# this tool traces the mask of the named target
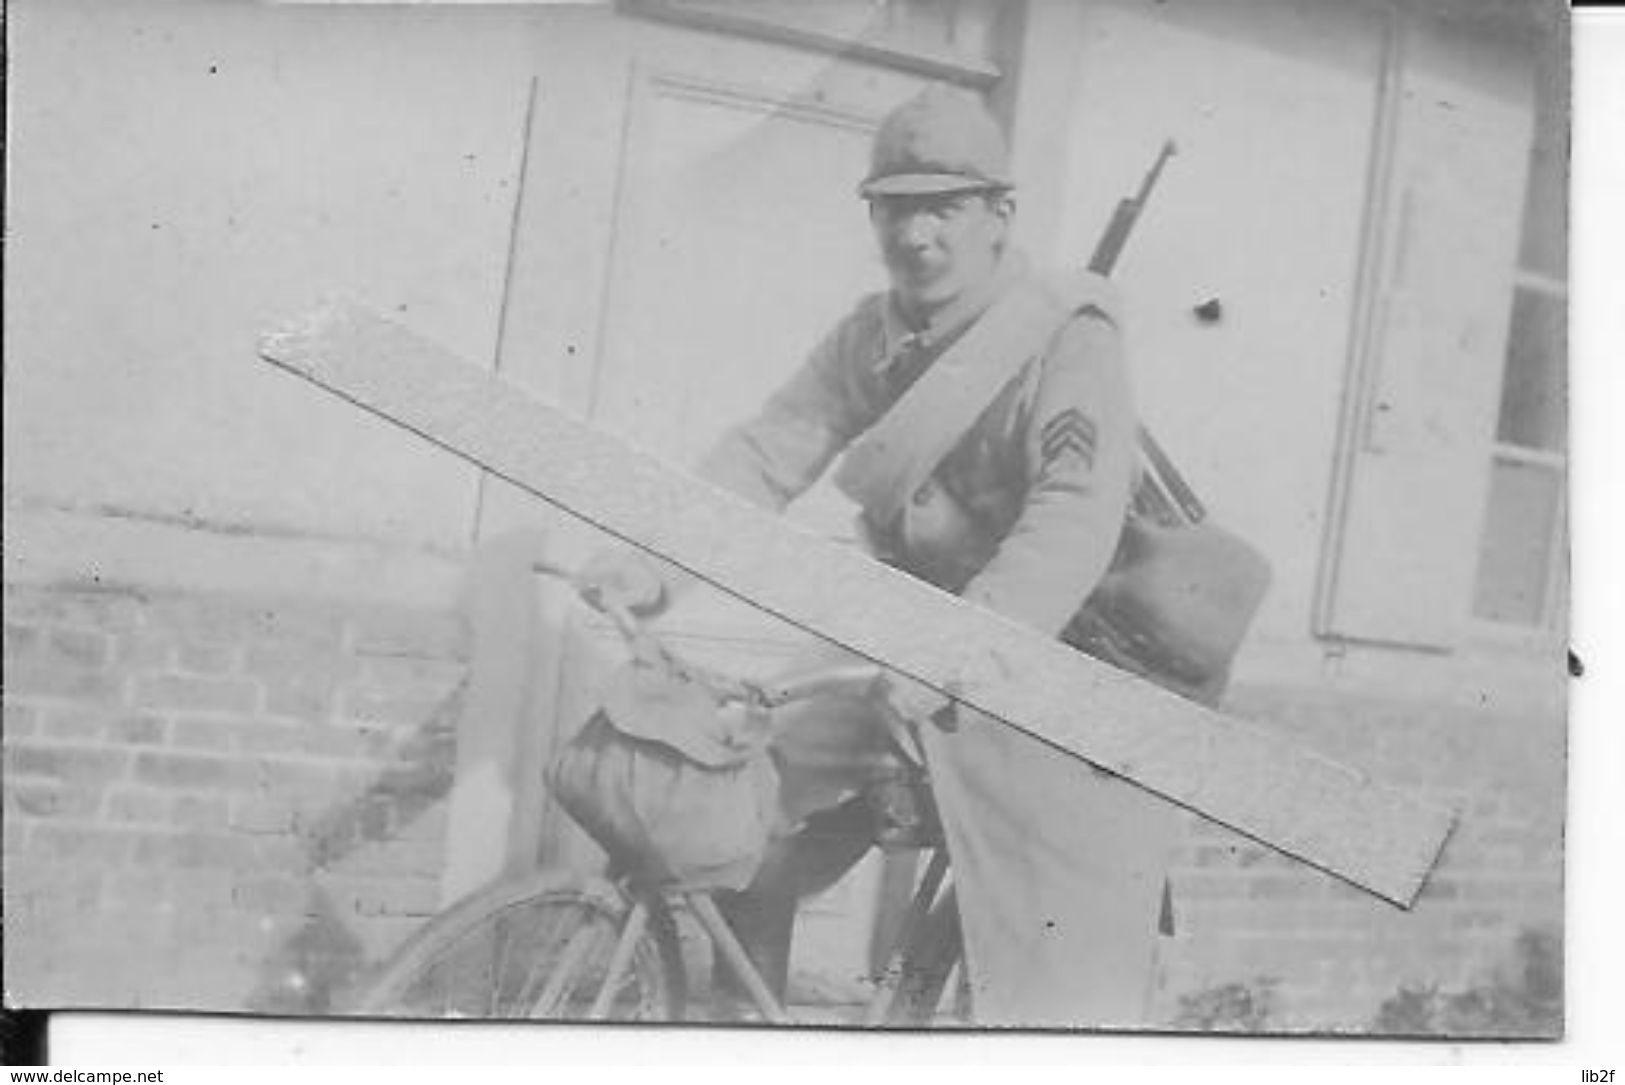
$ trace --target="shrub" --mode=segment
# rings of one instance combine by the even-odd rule
[[[1280,980],[1267,976],[1260,976],[1248,981],[1228,983],[1181,996],[1173,1024],[1176,1028],[1195,1031],[1257,1032],[1264,1031],[1277,1009],[1276,992]]]
[[[1496,967],[1487,978],[1471,986],[1453,991],[1441,990],[1438,985],[1404,986],[1380,1005],[1372,1024],[1373,1031],[1396,1035],[1430,1035],[1468,1037],[1548,1037],[1562,1034],[1563,965],[1561,936],[1549,930],[1526,928],[1516,938],[1509,966]]]

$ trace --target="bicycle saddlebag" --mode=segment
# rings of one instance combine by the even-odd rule
[[[653,884],[679,884],[695,888],[741,889],[754,878],[778,814],[778,777],[766,749],[766,723],[725,711],[701,682],[659,667],[634,663],[615,674],[601,706],[547,767],[546,782],[560,805],[610,855],[614,871]]]

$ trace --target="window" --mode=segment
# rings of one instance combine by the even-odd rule
[[[626,11],[665,21],[875,61],[897,69],[986,89],[998,79],[999,71],[993,60],[997,5],[988,0],[682,0],[621,0]]]
[[[1493,623],[1530,628],[1552,628],[1563,609],[1566,568],[1567,381],[1566,374],[1568,129],[1560,79],[1544,77],[1537,109],[1521,244],[1491,468],[1488,504],[1480,540],[1474,595],[1474,615]]]

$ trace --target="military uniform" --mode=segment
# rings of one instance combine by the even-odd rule
[[[1168,805],[992,719],[968,712],[951,734],[926,726],[922,739],[953,864],[978,1021],[989,1024],[1078,1026],[1140,1023],[1172,818]],[[1100,282],[1099,303],[1074,310],[991,398],[907,499],[861,513],[862,538],[877,559],[1049,636],[1060,635],[1108,568],[1121,533],[1137,468],[1137,430],[1114,305]],[[755,503],[778,511],[809,488],[1006,296],[1030,283],[1033,273],[1016,253],[1003,252],[986,276],[976,276],[920,324],[908,320],[897,289],[865,298],[824,339],[757,416],[732,429],[699,464],[701,475]],[[791,705],[776,722],[772,751],[779,768],[784,831],[749,890],[718,899],[769,983],[782,989],[797,897],[832,883],[871,847],[876,826],[853,796],[896,769],[883,705],[845,696]],[[870,200],[1009,188],[1002,137],[983,109],[955,96],[929,92],[895,112],[877,134],[873,166],[860,191]]]
[[[1173,815],[1168,806],[994,721],[972,714],[952,736],[928,731],[923,738],[953,860],[981,1022],[1025,1025],[1141,1024]],[[862,536],[877,559],[1054,637],[1062,632],[1111,562],[1136,474],[1136,422],[1114,314],[1090,308],[1069,321],[994,399],[900,512],[883,523],[861,513]],[[1012,256],[985,291],[959,301],[925,328],[909,328],[889,293],[867,297],[833,329],[756,417],[729,432],[699,465],[705,477],[761,505],[780,510],[819,479],[843,449],[878,421],[999,296],[1030,272]],[[773,744],[785,824],[802,837],[771,860],[759,882],[778,881],[778,901],[755,916],[736,900],[728,911],[747,939],[786,952],[792,898],[826,887],[867,851],[874,831],[851,800],[896,770],[880,705],[842,697],[786,709]],[[840,650],[818,645],[795,668],[831,660]],[[786,960],[761,961],[770,980],[782,981]]]
[[[1050,635],[1059,634],[1108,566],[1123,522],[1136,464],[1134,413],[1114,316],[1092,307],[1065,325],[990,405],[898,515],[878,524],[866,511],[860,524],[874,555],[899,569]],[[703,476],[761,505],[779,510],[814,483],[840,451],[880,418],[1004,291],[1031,272],[1012,254],[986,289],[957,302],[922,329],[909,328],[889,293],[867,297],[817,347],[807,362],[752,420],[732,431],[703,459]]]
[[[1058,635],[1108,566],[1122,525],[1136,464],[1134,415],[1114,317],[1094,307],[1070,320],[997,396],[898,513],[878,523],[867,509],[860,514],[861,537],[879,560],[1050,635]],[[910,328],[887,292],[867,297],[831,331],[756,417],[730,431],[701,461],[699,471],[710,480],[769,509],[780,510],[816,482],[839,453],[884,415],[1003,293],[1031,273],[1018,255],[1010,255],[984,289],[957,301],[924,328]],[[874,727],[835,723],[816,707],[795,713],[799,726],[782,728],[779,747],[792,821],[861,787],[880,769]],[[798,777],[815,768],[822,785],[808,790]],[[849,761],[850,778],[841,780],[842,761]]]

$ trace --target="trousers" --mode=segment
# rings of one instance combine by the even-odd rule
[[[1129,1028],[1146,1025],[1166,871],[1182,815],[1171,804],[991,717],[959,706],[957,726],[950,732],[927,726],[921,735],[933,793],[945,834],[959,903],[967,971],[976,1023],[994,1026],[1066,1028]],[[782,823],[755,878],[743,891],[718,894],[718,904],[762,976],[782,999],[786,987],[797,903],[801,897],[829,888],[875,844],[878,816],[862,796],[901,766],[879,701],[873,698],[845,696],[812,699],[781,711],[770,746],[779,772]],[[798,659],[795,670],[851,659],[839,649],[821,646]],[[724,999],[738,994],[724,967],[716,984]]]

